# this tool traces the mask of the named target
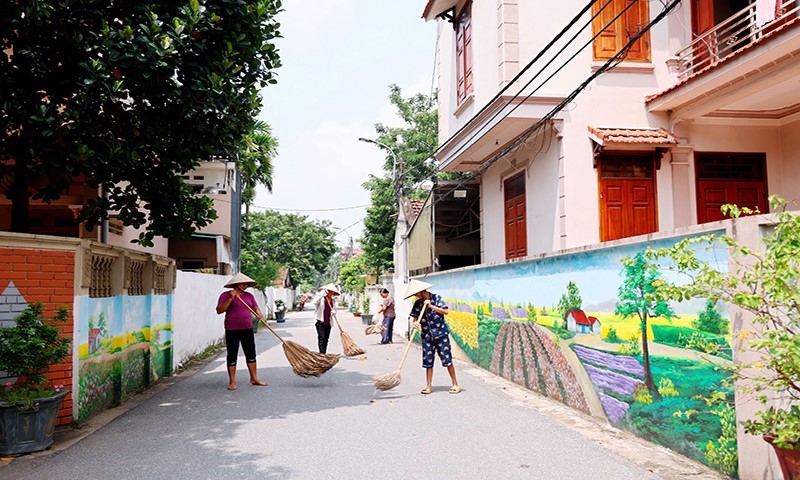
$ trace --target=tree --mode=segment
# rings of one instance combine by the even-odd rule
[[[562,294],[557,308],[561,319],[565,319],[570,309],[582,309],[582,300],[578,286],[574,281],[570,280],[568,283],[566,293]]]
[[[364,255],[359,255],[341,263],[341,268],[339,274],[339,278],[342,289],[346,292],[357,294],[362,293],[365,288],[365,279],[362,273],[366,267],[364,264]]]
[[[258,120],[252,127],[251,131],[244,136],[243,145],[239,162],[239,169],[242,176],[242,202],[245,206],[245,213],[249,215],[251,206],[255,198],[255,187],[260,184],[266,187],[268,191],[272,193],[273,181],[273,160],[277,154],[278,141],[272,134],[270,125],[263,121]]]
[[[399,115],[406,127],[390,127],[379,123],[375,127],[379,142],[389,147],[397,155],[396,159],[387,151],[383,167],[386,174],[382,177],[371,177],[362,185],[371,192],[371,205],[368,209],[364,224],[364,235],[359,240],[365,253],[365,266],[372,270],[385,271],[393,266],[393,253],[398,203],[398,194],[410,195],[421,180],[432,178],[435,171],[435,162],[432,156],[438,146],[438,113],[436,109],[436,94],[431,95],[417,94],[404,99],[401,90],[397,85],[391,85],[389,99],[396,108]]]
[[[637,314],[640,321],[643,364],[645,375],[644,382],[649,391],[657,393],[650,366],[648,339],[648,318],[663,316],[669,319],[674,318],[675,314],[666,302],[657,298],[657,288],[665,282],[661,279],[661,274],[656,264],[648,262],[645,256],[645,252],[640,251],[632,258],[628,257],[622,258],[623,268],[622,273],[624,279],[618,290],[618,300],[616,306],[615,313],[626,318]]]
[[[697,319],[692,322],[692,326],[696,329],[716,334],[720,334],[723,335],[728,333],[729,321],[723,317],[716,308],[716,302],[709,299],[706,299],[705,310],[699,313]]]
[[[54,2],[47,0],[8,3],[0,18],[0,91],[4,92],[0,104],[0,190],[11,202],[11,230],[26,232],[30,199],[51,202],[60,198],[74,182],[82,183],[98,195],[85,201],[78,220],[92,228],[107,218],[111,210],[124,225],[144,228],[137,241],[150,246],[154,237],[187,238],[196,228],[205,226],[216,217],[210,198],[196,195],[180,176],[196,168],[203,159],[234,154],[261,105],[258,89],[275,82],[273,70],[281,65],[273,40],[280,36],[274,16],[281,10],[281,0],[209,0],[165,1]]]
[[[306,216],[294,214],[282,214],[273,210],[251,214],[246,217],[247,228],[243,230],[242,254],[243,262],[243,270],[253,268],[253,262],[263,262],[268,259],[288,268],[296,284],[316,284],[321,274],[325,271],[331,257],[337,251],[333,233],[330,229],[330,222],[309,221]]]

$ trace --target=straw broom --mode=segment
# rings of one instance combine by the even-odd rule
[[[339,355],[331,354],[324,354],[311,351],[301,345],[285,340],[276,333],[267,323],[263,317],[257,315],[255,311],[248,305],[244,301],[241,297],[237,297],[264,326],[280,340],[286,357],[292,367],[294,373],[305,378],[312,377],[318,377],[338,363],[339,359]]]
[[[409,339],[397,370],[388,374],[372,377],[373,381],[377,390],[385,391],[390,390],[398,386],[401,382],[401,370],[408,354],[412,343],[413,335],[417,328],[412,328]],[[419,323],[427,308],[424,304],[416,322]]]
[[[340,331],[341,342],[343,347],[343,351],[346,356],[354,356],[364,354],[365,350],[358,346],[349,335],[342,328],[338,320],[336,313],[332,308],[331,313],[332,317],[335,319],[337,326]]]
[[[366,335],[377,334],[379,334],[383,332],[384,328],[382,325],[378,324],[374,324],[367,327],[366,326],[365,333]]]

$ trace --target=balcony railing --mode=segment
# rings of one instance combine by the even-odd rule
[[[755,3],[743,9],[695,39],[676,54],[679,61],[680,69],[679,78],[684,79],[709,66],[715,65],[728,56],[748,45],[758,42],[767,33],[799,16],[800,4],[797,0],[777,0],[775,19],[768,22],[760,22],[756,12],[757,8]]]

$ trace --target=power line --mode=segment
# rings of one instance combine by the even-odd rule
[[[309,209],[294,209],[282,208],[268,207],[255,205],[251,205],[251,208],[257,208],[265,210],[279,211],[300,212],[315,212],[336,211],[356,209],[361,208],[365,208],[371,206],[371,204],[367,204],[365,205],[361,205],[346,207],[331,208]]]

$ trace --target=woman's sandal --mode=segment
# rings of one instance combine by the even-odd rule
[[[449,389],[449,393],[452,394],[456,394],[460,393],[462,389],[461,388],[459,385],[454,385]]]
[[[432,388],[430,387],[426,387],[422,389],[420,393],[424,395],[431,394],[432,392]]]

